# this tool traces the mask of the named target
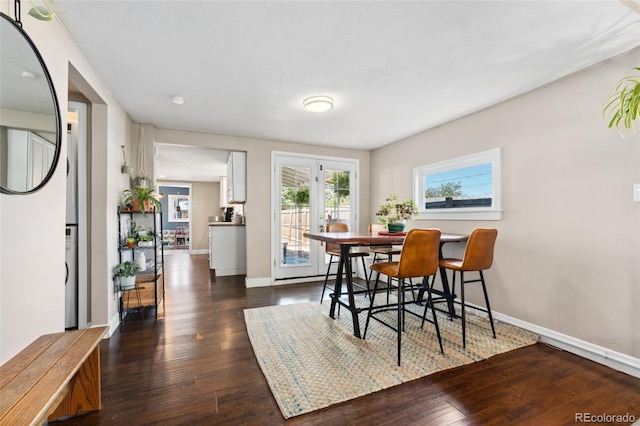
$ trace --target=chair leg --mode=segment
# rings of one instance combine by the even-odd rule
[[[406,317],[404,305],[406,287],[406,283],[405,279],[402,279],[402,283],[398,282],[398,287],[399,291],[402,291],[403,297],[402,295],[403,302],[401,306],[402,322],[402,329],[403,333],[405,331]]]
[[[482,271],[479,271],[481,283],[482,285],[484,295],[487,311],[489,317],[494,339],[496,338],[494,323],[490,306],[484,278],[483,273]]]
[[[465,291],[464,272],[460,270],[460,276],[461,298],[461,314],[462,330],[463,348],[466,348],[466,317],[465,310],[466,312],[465,297]],[[455,271],[454,274],[455,277]]]
[[[332,263],[334,255],[330,255],[329,263],[327,268],[327,272],[326,272],[324,284],[322,293],[320,303],[322,303],[327,286],[329,275],[330,269],[333,262]]]
[[[372,315],[372,312],[375,296],[377,289],[377,284],[378,286],[380,272],[377,272],[376,279],[375,279],[373,291],[370,298],[370,304],[365,325],[365,327],[363,335],[363,341],[366,337],[366,335],[368,328],[369,322]]]
[[[424,277],[424,287],[427,292],[427,299],[423,315],[421,327],[422,329],[426,320],[426,313],[430,306],[431,312],[433,317],[433,321],[438,339],[440,348],[443,355],[444,353],[441,335],[437,318],[435,308],[432,297],[432,293],[433,287],[435,283],[435,275],[434,275],[430,285],[429,282],[429,277]]]
[[[455,297],[456,275],[454,270],[452,273],[452,282],[449,296],[451,300],[450,306],[453,311],[449,310],[449,320],[453,320],[455,312],[455,304],[454,306]],[[445,273],[446,275],[446,270]]]
[[[363,267],[363,271],[365,279],[367,289],[367,293],[365,294],[368,295],[370,298],[371,296],[370,282],[367,274],[366,264],[364,258],[364,257],[365,256],[361,257]]]
[[[377,262],[378,257],[378,253],[374,253],[374,258],[373,256],[372,264]],[[371,282],[371,279],[373,275],[373,270],[369,270],[369,272],[368,281]],[[366,276],[366,273],[365,274]]]
[[[398,303],[397,310],[398,308],[397,317],[398,322],[397,325],[397,352],[398,366],[402,365],[401,364],[401,347],[402,333],[404,326],[404,288],[405,279],[400,279],[398,283]]]

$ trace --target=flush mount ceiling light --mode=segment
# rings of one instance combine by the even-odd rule
[[[333,98],[326,96],[313,96],[306,99],[302,102],[306,111],[315,112],[325,112],[333,108]]]
[[[180,105],[184,104],[184,98],[179,96],[175,96],[172,98],[172,102],[175,104]]]

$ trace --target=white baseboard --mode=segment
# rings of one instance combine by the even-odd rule
[[[204,254],[208,254],[209,253],[208,249],[200,249],[196,250],[190,250],[189,254],[196,255]]]
[[[108,339],[109,338],[114,334],[116,330],[120,325],[119,313],[118,313],[114,316],[113,316],[109,322],[109,329],[105,335]]]
[[[540,336],[540,341],[614,369],[625,373],[635,377],[640,378],[640,359],[593,344],[558,332],[505,315],[498,312],[492,311],[494,319],[534,332]]]
[[[264,287],[268,287],[272,285],[272,281],[270,277],[265,277],[261,278],[251,278],[253,279],[246,278],[245,281],[245,287],[247,288]]]

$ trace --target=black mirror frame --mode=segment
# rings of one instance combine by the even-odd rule
[[[41,55],[37,48],[31,39],[21,26],[8,16],[0,11],[0,18],[9,22],[24,38],[32,49],[41,66],[47,81],[50,91],[54,106],[54,110],[56,131],[56,144],[55,151],[51,167],[46,175],[40,183],[27,191],[15,191],[4,187],[0,185],[0,193],[16,195],[23,195],[35,193],[44,187],[52,177],[57,168],[61,153],[62,143],[62,135],[60,109],[56,93],[51,76]]]

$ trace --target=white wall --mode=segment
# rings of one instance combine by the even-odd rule
[[[640,48],[496,106],[373,151],[371,157],[371,214],[387,194],[394,191],[402,198],[411,197],[411,171],[413,167],[497,147],[502,147],[502,188],[503,220],[494,222],[440,221],[414,221],[411,227],[438,227],[445,231],[468,233],[477,226],[495,227],[499,229],[494,266],[486,275],[493,310],[608,349],[638,358],[640,353],[640,203],[632,201],[632,185],[640,181],[640,136],[629,134],[625,141],[601,117],[601,107],[618,80],[632,72],[640,53]],[[476,291],[472,301],[481,302],[480,294]]]
[[[208,253],[208,217],[218,215],[220,210],[219,205],[219,183],[207,182],[192,182],[192,186],[191,199],[193,208],[192,225],[192,229],[190,235],[190,250],[193,251]]]
[[[369,203],[369,152],[353,150],[347,150],[282,142],[172,130],[157,128],[153,131],[155,143],[187,145],[247,152],[247,201],[245,207],[247,242],[247,279],[269,279],[271,274],[271,250],[270,232],[272,223],[270,212],[271,177],[272,173],[270,165],[271,151],[282,151],[360,159],[360,226],[363,231],[367,230],[368,218],[367,207]]]
[[[20,196],[0,194],[0,364],[5,362],[41,334],[64,331],[65,241],[64,235],[66,199],[65,156],[62,155],[53,178],[43,189],[33,194]],[[120,144],[130,145],[131,120],[57,21],[43,22],[33,19],[23,10],[23,26],[38,48],[51,74],[58,98],[62,117],[62,128],[66,129],[66,117],[70,63],[94,90],[93,98],[104,103],[94,108],[94,117],[102,117],[102,122],[94,122],[93,154],[94,162],[92,188],[92,219],[95,232],[92,241],[92,325],[108,324],[118,314],[111,277],[111,267],[116,263],[117,255],[116,243],[117,221],[115,211],[124,182],[120,174]],[[0,10],[11,17],[13,13],[13,1],[2,1]],[[62,133],[62,153],[66,152],[66,132]]]

